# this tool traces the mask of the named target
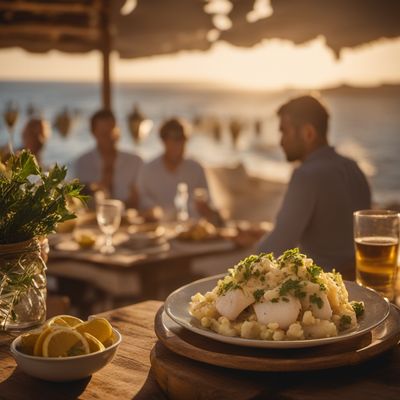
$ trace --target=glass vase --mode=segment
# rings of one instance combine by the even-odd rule
[[[46,318],[46,276],[45,274],[46,266],[41,253],[46,243],[36,238],[24,242],[0,245],[0,330],[24,330],[40,324],[44,322]]]

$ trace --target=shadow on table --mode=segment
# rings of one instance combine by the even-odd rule
[[[0,399],[24,400],[31,399],[38,400],[54,399],[61,400],[70,400],[78,398],[85,390],[91,379],[91,377],[86,378],[78,381],[58,383],[45,381],[31,377],[17,367],[7,379],[0,383]]]
[[[166,395],[162,391],[159,385],[156,380],[154,375],[151,369],[150,369],[149,373],[145,382],[141,389],[134,397],[135,400],[167,400]]]

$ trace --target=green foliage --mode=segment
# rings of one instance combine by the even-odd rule
[[[71,213],[67,207],[67,198],[75,198],[85,201],[86,196],[79,195],[83,187],[78,180],[63,182],[66,176],[67,168],[56,165],[48,172],[42,171],[33,155],[28,150],[23,150],[19,154],[11,156],[5,167],[0,169],[0,244],[15,243],[27,240],[37,236],[44,236],[54,231],[57,224],[64,221],[75,218],[75,214]]]

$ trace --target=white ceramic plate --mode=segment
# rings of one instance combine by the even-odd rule
[[[173,320],[181,326],[193,332],[211,339],[235,345],[265,348],[298,348],[318,346],[346,340],[359,336],[371,330],[383,322],[389,314],[390,308],[389,303],[374,291],[358,286],[355,282],[345,281],[345,284],[348,291],[350,300],[363,301],[365,304],[365,311],[363,316],[359,319],[357,328],[351,331],[344,332],[335,337],[318,339],[283,341],[273,341],[241,338],[224,336],[202,327],[199,321],[190,315],[189,310],[189,304],[191,297],[198,292],[203,294],[213,289],[216,285],[218,280],[226,276],[223,274],[196,281],[180,288],[169,295],[165,302],[165,311]]]

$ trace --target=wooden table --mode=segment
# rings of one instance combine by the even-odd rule
[[[154,348],[153,354],[157,352],[164,354],[165,358],[175,365],[177,370],[185,371],[185,378],[189,367],[193,372],[192,386],[198,388],[198,399],[219,400],[225,399],[218,393],[207,392],[207,387],[195,386],[201,378],[201,372],[204,368],[216,374],[212,383],[230,387],[230,400],[283,399],[292,400],[336,400],[340,399],[363,400],[381,399],[386,400],[398,400],[400,396],[400,350],[398,345],[391,351],[356,367],[297,373],[253,373],[223,369],[185,359],[170,352],[159,343],[154,347],[157,341],[153,328],[154,317],[162,302],[148,301],[108,312],[103,314],[124,336],[118,352],[113,362],[87,380],[69,383],[50,383],[34,379],[26,375],[19,370],[9,352],[9,344],[0,344],[0,398],[14,400],[45,399],[116,399],[120,400],[131,399],[162,400],[166,398],[155,380],[155,375],[150,364],[150,352]],[[170,389],[170,398],[192,400],[175,389],[180,387],[180,382],[164,382]],[[257,389],[248,383],[257,379]]]
[[[56,249],[51,249],[47,266],[47,275],[58,280],[58,286],[55,292],[69,296],[78,313],[84,317],[80,310],[86,310],[89,314],[148,299],[165,300],[166,296],[178,287],[208,275],[212,275],[224,272],[249,253],[250,249],[238,249],[230,240],[219,240],[206,243],[187,243],[171,240],[167,251],[157,252],[146,254],[139,251],[129,253],[125,250],[127,257],[122,257],[117,251],[115,255],[105,256],[94,253],[57,251]],[[215,264],[219,269],[203,272],[193,269],[193,263],[203,259],[205,264]],[[83,295],[92,290],[101,291],[90,296],[93,300],[93,304],[84,301]],[[97,299],[101,299],[101,305]]]
[[[51,383],[32,378],[16,368],[16,364],[9,351],[9,339],[5,344],[3,335],[3,342],[0,346],[0,399],[19,400],[57,400],[78,398],[83,399],[105,399],[110,400],[114,399],[121,400],[129,399],[150,400],[162,400],[166,399],[150,371],[150,352],[156,341],[153,329],[153,322],[155,314],[162,302],[149,301],[102,314],[120,331],[123,336],[123,340],[113,361],[91,377],[82,381],[63,383]]]

